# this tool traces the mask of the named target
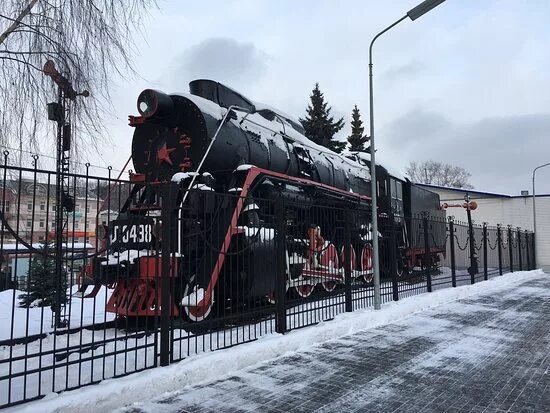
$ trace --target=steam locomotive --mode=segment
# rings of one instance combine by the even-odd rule
[[[330,292],[344,281],[344,259],[349,256],[352,277],[368,284],[372,279],[372,236],[370,222],[370,161],[367,153],[337,154],[307,139],[300,123],[281,111],[253,101],[226,86],[214,81],[201,79],[190,82],[190,93],[167,94],[149,88],[140,93],[137,104],[140,116],[129,116],[130,125],[135,128],[132,145],[132,156],[135,172],[131,177],[133,186],[117,217],[102,232],[106,254],[94,258],[84,271],[97,287],[103,285],[115,286],[106,309],[126,318],[158,314],[162,286],[159,280],[162,257],[161,246],[170,238],[170,289],[175,299],[171,312],[173,316],[197,322],[205,319],[231,296],[232,303],[254,300],[273,300],[278,271],[285,267],[287,291],[306,298],[317,288]],[[377,166],[380,232],[391,229],[398,234],[397,268],[401,274],[426,265],[422,239],[415,224],[403,217],[426,212],[432,215],[442,215],[438,195],[417,187],[404,177]],[[438,237],[446,237],[444,227],[432,233],[431,266],[444,251],[438,245],[444,245]],[[282,267],[273,264],[277,246],[276,237],[285,239],[285,262]],[[348,213],[353,223],[347,234],[351,247],[348,255],[344,254],[345,237],[341,229]],[[164,208],[175,218],[170,222],[162,222],[160,210]],[[277,208],[284,209],[284,224],[277,220]],[[166,182],[171,182],[171,189],[166,191]]]

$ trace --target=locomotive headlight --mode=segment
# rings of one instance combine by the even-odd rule
[[[142,93],[138,101],[138,109],[141,115],[144,116],[148,116],[152,113],[154,113],[155,108],[155,104],[152,94]]]
[[[167,117],[171,115],[173,111],[173,101],[169,96],[162,92],[150,89],[147,89],[140,93],[137,103],[137,108],[141,116],[145,118],[158,117]]]

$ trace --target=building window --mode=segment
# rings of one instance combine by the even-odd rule
[[[56,205],[54,205],[56,204],[52,205],[52,211],[54,211],[55,213],[56,209]]]
[[[28,202],[27,207],[28,211],[32,211],[33,206],[32,202]]]
[[[32,221],[31,220],[27,220],[27,222],[26,223],[28,228],[30,228],[32,225]]]
[[[86,213],[90,213],[90,207],[88,204],[86,207]]]
[[[40,220],[39,225],[40,228],[44,228],[45,224],[46,223],[42,220]]]
[[[45,205],[46,204],[42,203],[40,205],[40,211],[45,211]]]

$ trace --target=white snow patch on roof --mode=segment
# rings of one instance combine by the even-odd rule
[[[64,250],[71,250],[90,249],[94,248],[90,243],[74,242],[68,241],[63,243],[62,248]],[[15,244],[2,244],[0,251],[11,252],[21,252],[28,251],[28,248],[20,243]],[[42,251],[44,248],[44,243],[34,243],[30,246],[34,249]],[[53,247],[49,247],[49,250],[53,250]]]
[[[178,172],[173,175],[171,179],[172,182],[179,182],[183,180],[187,179],[193,176],[197,176],[199,174],[195,172]]]
[[[257,133],[264,146],[268,146],[267,139],[279,147],[286,152],[288,149],[282,137],[292,142],[295,148],[301,146],[308,149],[312,153],[324,154],[327,161],[336,164],[345,164],[350,168],[354,168],[357,175],[367,180],[370,180],[370,174],[369,169],[355,161],[348,158],[342,154],[338,154],[325,147],[315,143],[291,127],[286,127],[280,122],[276,120],[270,121],[257,113],[251,113],[237,112],[237,119],[229,120],[239,127],[241,123],[249,130]]]
[[[256,111],[264,111],[262,110],[270,111],[274,113],[287,120],[289,120],[299,125],[301,125],[299,119],[292,116],[278,109],[272,107],[263,103],[255,101],[252,101],[252,102],[256,109]]]
[[[252,168],[256,166],[255,165],[245,164],[241,165],[240,165],[234,170],[237,171],[247,171]]]
[[[172,96],[181,96],[186,98],[192,101],[202,112],[207,114],[218,120],[221,120],[225,114],[227,110],[215,103],[202,97],[183,92],[179,92],[170,94]]]
[[[376,164],[386,169],[389,174],[403,181],[410,180],[408,176],[402,171],[398,168],[394,167],[384,160],[384,157],[380,158],[379,152],[377,150],[376,155]],[[362,160],[370,162],[370,152],[352,151],[345,151],[346,156],[354,156]]]

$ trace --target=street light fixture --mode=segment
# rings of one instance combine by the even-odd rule
[[[372,39],[369,49],[369,78],[370,100],[370,159],[371,179],[372,215],[373,264],[374,280],[374,308],[378,310],[381,306],[380,289],[379,254],[378,235],[377,202],[377,193],[375,153],[374,119],[373,100],[373,90],[372,51],[373,45],[377,38],[404,20],[408,17],[413,21],[417,19],[445,1],[446,0],[426,0],[407,12],[407,14],[380,32]]]
[[[538,166],[533,170],[532,177],[532,191],[533,213],[533,229],[535,241],[535,263],[536,261],[536,250],[537,242],[536,237],[537,239],[536,220],[536,201],[535,184],[535,180],[536,172],[537,170],[545,167],[550,166],[550,162]]]

